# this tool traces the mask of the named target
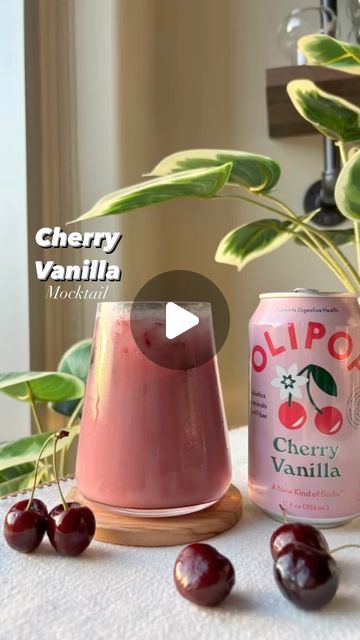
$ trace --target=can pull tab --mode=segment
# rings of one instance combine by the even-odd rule
[[[305,288],[297,288],[293,289],[294,294],[295,293],[308,293],[317,294],[321,292],[317,289]]]

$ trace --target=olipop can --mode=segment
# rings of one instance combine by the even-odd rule
[[[250,322],[250,388],[249,411],[249,491],[251,500],[263,510],[276,519],[282,519],[282,508],[286,511],[289,520],[311,523],[322,527],[339,525],[360,514],[360,308],[356,294],[324,293],[312,290],[296,289],[290,293],[260,294],[260,303]]]

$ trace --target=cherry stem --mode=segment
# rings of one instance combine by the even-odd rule
[[[282,513],[283,518],[284,522],[284,524],[287,524],[288,520],[287,515],[287,513],[284,507],[280,504],[279,503],[279,507]]]
[[[299,376],[303,374],[303,372],[304,374],[306,370],[307,372],[309,368],[309,365],[308,365],[304,367],[302,367],[304,368],[300,370],[297,375],[299,375]]]
[[[309,369],[310,364],[301,369],[298,374],[299,376],[306,372],[307,372],[307,380],[306,387],[309,400],[312,405],[316,411],[322,415],[323,415],[323,411],[317,406],[311,394],[310,387],[310,377],[311,373]]]
[[[324,413],[323,412],[316,404],[311,394],[310,387],[310,373],[308,370],[307,375],[307,380],[306,387],[309,400],[311,404],[318,413],[322,415]],[[299,374],[300,375],[301,371]]]
[[[343,545],[332,550],[330,552],[331,555],[341,550],[349,548],[359,548],[360,550],[360,544],[346,544],[348,545]]]
[[[37,478],[39,466],[42,455],[43,452],[50,441],[55,437],[53,433],[45,440],[45,441],[42,446],[38,455],[37,461],[36,462],[34,480],[32,491],[27,505],[26,510],[28,510],[31,508],[37,483]]]
[[[57,441],[62,438],[68,436],[68,432],[63,430],[56,433],[54,438],[53,455],[53,470],[55,478],[57,484],[61,499],[63,505],[65,510],[70,509],[64,497],[60,484],[58,475],[56,459],[56,455]]]

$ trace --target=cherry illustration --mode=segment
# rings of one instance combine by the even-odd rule
[[[174,568],[174,581],[177,589],[183,597],[199,605],[208,606],[213,606],[219,604],[230,592],[235,582],[235,574],[234,569],[230,561],[216,550],[213,546],[203,543],[195,543],[187,546],[181,551],[176,560]]]
[[[287,428],[292,430],[296,430],[302,428],[306,422],[307,416],[306,412],[303,406],[299,403],[293,400],[290,404],[287,402],[282,403],[279,408],[278,415],[280,421],[283,426]]]
[[[342,414],[336,407],[330,406],[326,406],[321,409],[321,413],[317,412],[315,416],[315,425],[318,431],[325,435],[331,436],[337,434],[340,430],[343,424],[343,418]]]

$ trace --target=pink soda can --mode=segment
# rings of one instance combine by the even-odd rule
[[[338,526],[360,515],[360,312],[358,296],[350,293],[324,293],[309,289],[296,289],[287,293],[268,293],[260,295],[260,303],[250,321],[249,476],[249,492],[251,500],[265,512],[280,521],[285,511],[289,520],[309,523],[322,527]]]

